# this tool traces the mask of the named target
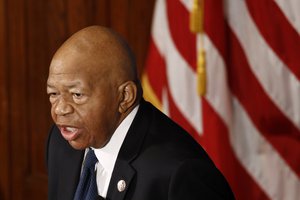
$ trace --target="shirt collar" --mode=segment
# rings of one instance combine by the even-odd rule
[[[125,138],[129,128],[138,110],[139,106],[138,104],[131,112],[121,123],[117,128],[113,134],[109,142],[103,147],[99,149],[94,149],[97,158],[100,164],[103,166],[104,170],[111,174],[113,170],[119,151]]]

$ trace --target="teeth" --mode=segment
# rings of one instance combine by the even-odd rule
[[[74,132],[78,129],[71,127],[66,127],[66,130],[72,132]]]

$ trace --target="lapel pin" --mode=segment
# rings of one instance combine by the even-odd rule
[[[119,192],[123,192],[125,190],[126,186],[126,182],[124,180],[120,180],[117,184],[117,188]]]

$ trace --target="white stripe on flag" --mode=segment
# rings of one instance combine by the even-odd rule
[[[300,195],[300,181],[295,173],[280,156],[277,152],[256,129],[250,120],[247,114],[240,104],[237,99],[234,99],[234,124],[230,133],[230,141],[239,159],[246,170],[253,176],[256,181],[271,199],[276,200],[296,200]],[[277,171],[280,170],[280,173]]]
[[[213,45],[211,41],[208,37],[205,37],[204,44],[205,49],[207,50],[206,53],[207,89],[206,98],[214,108],[227,126],[231,124],[232,120],[231,109],[232,111],[231,98],[231,92],[228,86],[227,74],[226,70],[224,66],[224,62],[219,53]]]
[[[271,199],[278,200],[282,199],[293,200],[297,199],[300,195],[300,181],[297,175],[276,150],[257,129],[240,102],[233,95],[228,87],[226,67],[223,59],[209,38],[205,38],[205,45],[207,52],[207,83],[208,91],[206,97],[208,102],[228,128],[229,137],[232,149],[241,164],[257,184]],[[294,75],[275,54],[268,46],[259,33],[249,14],[244,1],[239,0],[231,1],[226,0],[230,25],[245,51],[251,69],[266,92],[272,99],[279,108],[299,129],[300,125],[300,117],[297,113],[300,109],[300,89],[299,82]],[[202,118],[201,101],[196,91],[196,77],[195,73],[180,54],[173,43],[168,24],[166,13],[166,6],[164,0],[157,0],[156,5],[152,30],[152,35],[154,42],[160,53],[166,59],[167,69],[167,77],[171,95],[180,111],[189,122],[201,133],[203,124]],[[187,9],[191,9],[192,0],[181,0]],[[163,104],[167,106],[168,98],[165,88],[163,91]],[[284,11],[285,14],[289,12],[295,12],[295,8],[291,8],[287,7]],[[187,82],[193,83],[190,86]],[[196,113],[196,115],[190,113]]]
[[[193,3],[194,0],[180,0],[182,4],[182,6],[183,4],[185,8],[189,11],[191,11]]]
[[[228,13],[228,19],[230,26],[239,39],[240,44],[241,44],[246,55],[251,68],[253,72],[260,82],[266,93],[270,96],[272,100],[285,115],[292,121],[294,125],[300,129],[300,117],[299,113],[300,107],[300,85],[298,80],[295,76],[276,55],[261,36],[250,16],[244,1],[238,0],[227,1]]]
[[[287,18],[289,22],[295,29],[298,33],[300,36],[300,1],[298,0],[274,0],[283,12]]]
[[[182,56],[181,56],[173,42],[171,35],[168,28],[169,27],[167,18],[166,13],[166,6],[164,0],[158,0],[155,8],[154,25],[152,35],[155,43],[160,53],[166,60],[166,70],[168,83],[170,90],[172,96],[175,101],[176,105],[185,118],[189,120],[191,124],[199,134],[203,134],[202,120],[202,114],[201,99],[197,93],[197,84],[196,75],[188,64]]]
[[[222,58],[208,37],[207,39],[206,37],[205,44],[207,50],[207,74],[208,84],[211,89],[209,89],[206,98],[210,104],[222,119],[228,128],[230,135],[230,140],[233,150],[243,166],[266,193],[275,200],[286,199],[296,199],[296,197],[300,195],[300,183],[298,178],[292,169],[288,166],[284,160],[255,127],[252,123],[247,114],[235,97],[229,98],[230,90],[226,87],[227,81],[224,63]],[[230,109],[230,108],[230,100],[233,100],[233,116]],[[216,74],[218,74],[218,78],[215,78]],[[222,90],[221,94],[218,90]],[[234,125],[230,123],[234,121]],[[278,171],[280,168],[280,174]]]

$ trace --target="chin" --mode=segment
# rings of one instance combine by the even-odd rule
[[[84,150],[90,146],[74,141],[69,141],[69,143],[72,147],[73,148],[77,150]]]

